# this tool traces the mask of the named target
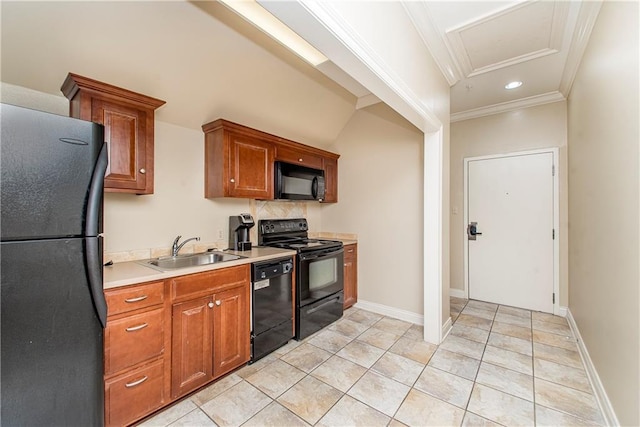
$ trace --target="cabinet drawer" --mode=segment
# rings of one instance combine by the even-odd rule
[[[235,286],[240,282],[249,282],[250,278],[250,264],[240,266],[225,268],[208,272],[179,277],[171,280],[171,285],[172,299],[180,299],[180,298],[197,296],[201,294],[212,293],[218,290]]]
[[[110,374],[161,354],[163,350],[164,337],[163,330],[163,307],[154,310],[116,320],[108,320],[105,335],[105,374]]]
[[[105,381],[106,426],[119,426],[128,425],[145,416],[164,405],[166,401],[164,390],[164,364],[162,359],[124,375]]]
[[[163,282],[156,282],[148,284],[128,287],[104,291],[108,307],[108,315],[110,316],[162,303],[164,299],[163,292]]]
[[[357,259],[357,244],[350,244],[344,246],[344,257],[345,261],[348,259],[352,261]]]
[[[323,165],[323,161],[322,157],[310,154],[306,152],[297,150],[282,146],[277,146],[276,151],[276,160],[278,160],[290,163],[297,164],[312,168],[322,169]]]

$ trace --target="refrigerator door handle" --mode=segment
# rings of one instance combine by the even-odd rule
[[[102,210],[102,201],[105,175],[108,164],[107,144],[103,142],[103,145],[98,156],[91,180],[88,195],[85,228],[85,236],[89,237],[98,236],[100,232],[100,225]]]
[[[85,239],[86,245],[85,249],[86,263],[90,290],[96,311],[103,328],[106,328],[107,318],[107,305],[103,290],[102,257],[100,247],[100,237],[90,238]]]
[[[98,317],[103,327],[106,328],[107,314],[107,307],[103,289],[102,253],[100,231],[102,211],[102,200],[103,196],[104,180],[108,163],[107,143],[103,144],[96,162],[90,184],[87,205],[85,228],[86,244],[85,252],[88,277],[90,290]]]

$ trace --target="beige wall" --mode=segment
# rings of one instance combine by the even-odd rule
[[[421,314],[423,310],[423,255],[422,162],[423,134],[382,103],[356,112],[336,142],[336,149],[341,155],[339,162],[339,204],[323,206],[322,219],[322,228],[328,231],[355,232],[358,236],[358,268],[359,299]]]
[[[157,2],[137,1],[15,2],[3,2],[0,26],[2,42],[1,81],[61,97],[60,87],[69,71],[167,101],[155,112],[158,121],[198,130],[203,124],[221,117],[311,145],[327,145],[333,142],[354,111],[356,98],[316,69],[218,2],[163,1]]]
[[[637,2],[604,2],[574,83],[568,102],[569,174],[569,273],[570,288],[569,309],[575,320],[587,349],[621,425],[640,426],[640,366],[639,261],[640,257],[639,208],[639,116],[639,7]]]
[[[256,221],[263,218],[298,216],[308,217],[311,231],[321,231],[320,206],[316,202],[298,203],[281,201],[263,202],[233,198],[204,199],[204,137],[201,130],[194,130],[155,120],[155,191],[153,195],[138,196],[130,194],[105,193],[104,221],[105,250],[107,257],[114,255],[118,261],[128,256],[120,252],[131,252],[130,257],[137,258],[143,257],[152,249],[169,248],[176,235],[187,237],[201,236],[201,244],[209,244],[227,248],[228,239],[228,216],[246,212],[252,213]],[[61,96],[56,96],[13,85],[2,83],[0,101],[62,115],[68,115],[68,100]],[[252,241],[257,245],[257,234],[253,228]],[[311,205],[309,216],[307,209]]]
[[[333,142],[355,110],[355,97],[222,5],[215,2],[109,2],[45,3],[11,2],[2,5],[2,100],[67,116],[69,101],[60,93],[60,85],[70,71],[165,100],[166,104],[157,110],[155,125],[155,194],[147,196],[107,193],[105,197],[105,250],[123,260],[124,252],[135,251],[134,257],[145,256],[149,249],[168,248],[176,235],[200,236],[202,242],[226,246],[228,239],[228,217],[242,212],[256,213],[256,220],[276,212],[280,216],[306,211],[307,204],[297,207],[285,202],[271,202],[271,209],[261,209],[256,202],[240,199],[204,200],[203,184],[204,156],[202,124],[221,117],[314,146],[325,146]],[[320,231],[320,210],[316,209],[309,219],[312,231]],[[120,30],[107,32],[94,30],[111,28],[117,22]]]
[[[466,224],[464,224],[464,196],[463,181],[464,158],[554,147],[558,147],[559,155],[558,175],[559,179],[559,200],[560,228],[559,232],[560,254],[560,306],[568,306],[568,262],[567,212],[568,201],[567,192],[567,118],[565,101],[549,104],[473,119],[451,123],[451,210],[448,215],[451,220],[450,256],[451,260],[451,288],[464,293],[464,240],[466,236]]]
[[[107,3],[87,2],[68,4],[63,2],[41,3],[10,2],[2,9],[2,81],[59,97],[59,87],[67,73],[71,71],[166,100],[167,104],[156,112],[156,183],[154,196],[140,196],[107,194],[105,208],[106,250],[113,252],[169,246],[175,235],[200,235],[203,241],[217,241],[220,229],[226,241],[228,215],[256,209],[254,202],[239,200],[205,200],[202,196],[202,123],[222,117],[312,145],[330,146],[346,125],[350,137],[357,138],[357,131],[369,135],[368,131],[350,122],[356,98],[216,2]],[[422,41],[411,25],[401,5],[391,3],[374,5],[382,25],[390,18],[401,19],[408,34],[406,49],[397,49],[377,32],[364,32],[420,99],[443,122],[444,158],[443,199],[448,212],[448,173],[449,87],[431,56],[424,50]],[[412,262],[411,293],[388,300],[374,298],[378,303],[422,313],[422,259]],[[312,231],[353,231],[348,223],[335,219],[324,225],[325,213],[334,207],[306,204]],[[340,153],[340,206],[353,185],[346,170],[351,162],[346,144],[338,144],[334,150]],[[443,216],[443,320],[448,319],[448,218]],[[407,243],[422,253],[422,218],[417,225],[412,218],[410,236],[390,237],[390,246],[401,248]],[[422,152],[417,150],[408,160],[413,166],[406,172],[412,176],[407,186],[417,190],[422,188]],[[409,216],[422,215],[423,193],[417,193],[407,207]],[[394,154],[395,135],[374,155],[388,158]],[[112,28],[115,21],[121,30],[104,37],[104,29]],[[399,128],[408,128],[410,134],[418,132],[401,118]],[[395,192],[386,192],[380,199],[394,200]],[[369,260],[377,265],[386,257],[381,254]],[[410,61],[413,67],[398,67],[399,61]],[[418,57],[410,54],[409,47],[424,53]],[[367,29],[372,25],[367,19],[358,21]],[[369,154],[365,146],[354,151]],[[89,15],[96,17],[90,21],[80,18]],[[420,150],[425,140],[420,133]],[[360,268],[367,268],[367,258]]]

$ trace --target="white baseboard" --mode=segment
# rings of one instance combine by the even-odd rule
[[[558,308],[558,312],[556,315],[567,318],[568,307],[564,306],[559,306]]]
[[[564,309],[567,320],[572,331],[577,341],[579,352],[586,370],[587,376],[592,387],[596,399],[604,418],[604,425],[611,426],[620,426],[610,401],[590,357],[587,349],[581,336],[577,325],[570,311],[567,307],[560,307],[561,312]]]
[[[367,301],[360,300],[353,306],[356,308],[362,309],[412,323],[420,325],[424,325],[424,315],[384,305]],[[442,339],[444,339],[452,328],[452,319],[449,317],[442,327]]]
[[[358,308],[401,320],[420,325],[424,325],[424,319],[423,315],[408,311],[376,303],[360,300],[353,307]]]
[[[442,339],[444,342],[444,340],[450,332],[452,328],[452,321],[451,317],[448,317],[447,321],[445,323],[442,328]]]
[[[449,295],[453,297],[465,299],[467,298],[464,290],[450,288],[449,291]]]

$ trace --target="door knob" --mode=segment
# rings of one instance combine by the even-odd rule
[[[208,305],[209,308],[213,308],[214,306],[213,302],[209,302]]]
[[[468,226],[467,228],[468,240],[476,240],[476,236],[478,235],[482,235],[482,233],[477,231],[477,222],[471,222]]]
[[[216,300],[215,304],[217,305],[215,306],[220,306],[221,305],[221,301],[220,300]]]

